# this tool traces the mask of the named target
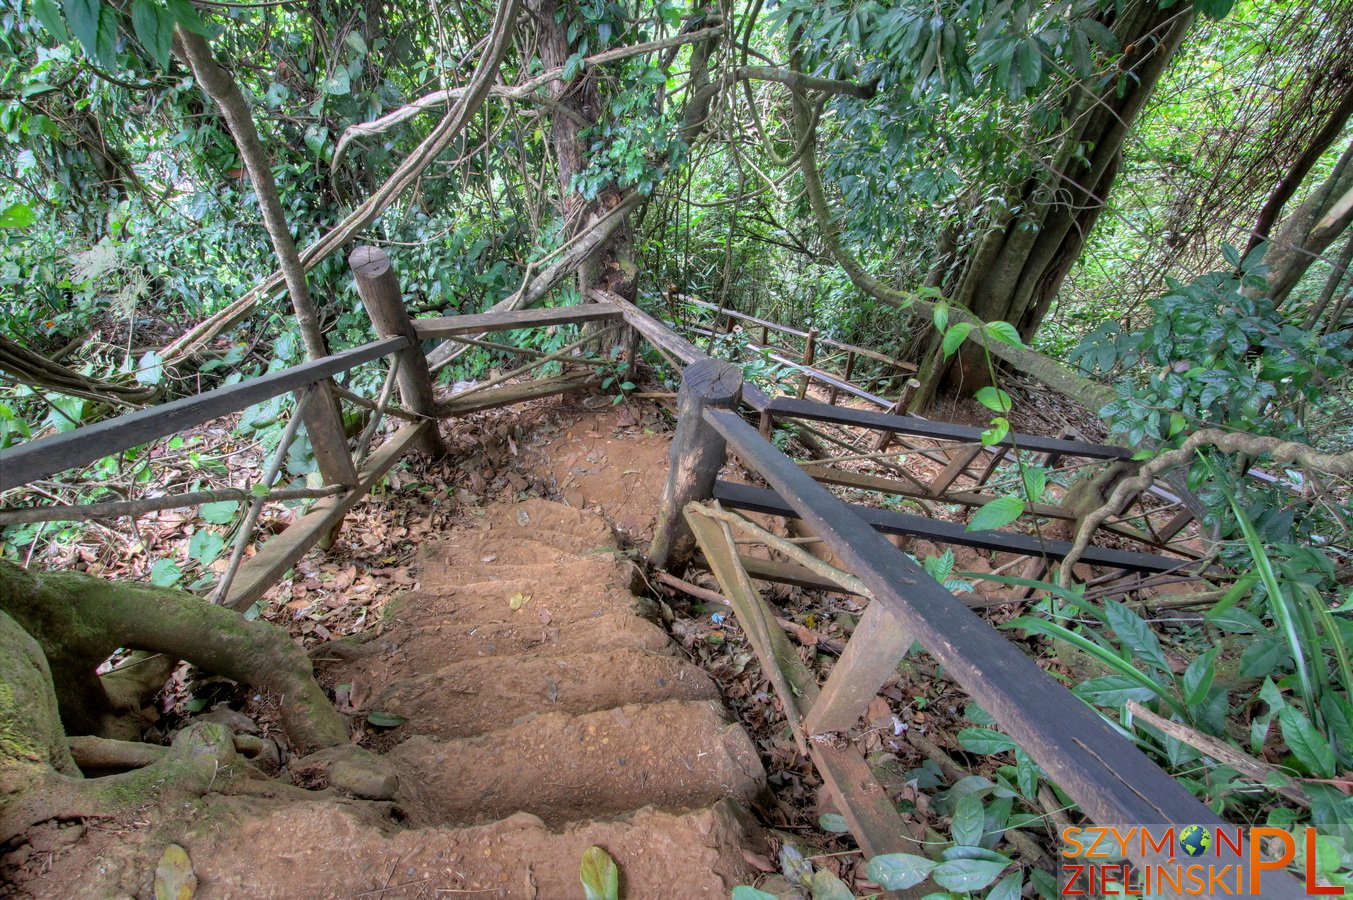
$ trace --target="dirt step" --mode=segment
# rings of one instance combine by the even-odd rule
[[[613,548],[617,546],[616,536],[604,519],[594,513],[581,510],[539,498],[531,498],[514,504],[492,507],[478,523],[451,536],[450,546],[489,535],[502,535],[545,542],[565,552],[581,554],[600,548]]]
[[[481,737],[443,740],[419,734],[394,748],[387,757],[398,767],[405,805],[415,821],[473,825],[526,810],[553,824],[616,815],[646,806],[681,808],[706,805],[725,797],[748,801],[762,791],[766,779],[752,742],[738,724],[727,722],[720,704],[707,701],[669,701],[629,706],[578,716],[555,713],[537,715]]]
[[[449,622],[425,625],[397,625],[361,647],[353,657],[319,654],[317,661],[328,685],[363,680],[366,688],[382,689],[386,684],[409,673],[434,672],[441,667],[460,660],[528,654],[544,658],[591,652],[602,646],[613,650],[630,649],[670,655],[677,651],[666,633],[654,623],[627,612],[609,614],[566,625],[542,624],[538,617],[515,617],[510,621],[480,625]]]
[[[498,623],[521,623],[528,627],[543,625],[563,626],[612,614],[624,614],[655,618],[652,603],[614,585],[578,580],[568,587],[546,584],[539,579],[523,578],[478,583],[438,594],[423,592],[409,596],[407,608],[398,614],[398,619],[405,622],[416,621],[427,624],[442,622],[464,625],[486,625]]]
[[[435,674],[397,681],[385,688],[370,705],[371,709],[395,713],[408,719],[405,730],[444,738],[470,737],[491,731],[530,714],[555,712],[579,715],[626,705],[674,700],[717,700],[720,692],[704,670],[683,659],[629,648],[564,657],[496,657],[461,661],[444,667]]]
[[[728,897],[733,886],[752,883],[757,874],[743,858],[742,848],[766,852],[745,813],[729,800],[681,815],[647,809],[614,820],[578,822],[554,831],[533,815],[522,814],[478,827],[409,829],[391,832],[349,805],[331,801],[266,805],[214,799],[205,814],[212,823],[184,842],[198,878],[198,900],[230,898],[347,898],[366,896],[385,898],[444,897],[574,898],[583,896],[578,867],[585,849],[602,846],[618,863],[622,897]],[[162,848],[159,844],[145,852],[149,872]],[[108,885],[88,884],[91,893],[101,893]]]

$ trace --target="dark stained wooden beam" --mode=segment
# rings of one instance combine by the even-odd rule
[[[437,405],[438,415],[444,417],[457,416],[506,406],[581,389],[596,383],[596,377],[590,372],[574,372],[554,377],[504,385],[479,391],[461,398],[453,395],[440,401]]]
[[[704,415],[740,457],[765,478],[775,493],[789,500],[793,513],[804,519],[851,571],[855,573],[898,621],[898,627],[911,632],[954,680],[995,719],[1094,822],[1217,826],[1222,821],[1115,731],[1098,714],[1037,666],[1028,656],[960,602],[882,536],[853,509],[819,485],[732,411],[707,410]],[[1273,878],[1273,896],[1302,896],[1294,880]],[[1150,864],[1164,861],[1129,851],[1135,862]]]
[[[777,417],[805,419],[867,428],[940,440],[970,443],[981,441],[982,428],[928,420],[914,416],[900,416],[828,405],[811,401],[781,397],[772,400],[769,408]],[[1096,459],[1131,459],[1133,451],[1126,448],[1080,441],[1064,440],[1021,434],[1009,434],[1000,444],[1006,446],[1017,446],[1020,450]]]
[[[922,516],[847,504],[848,508],[872,528],[882,533],[912,536],[942,543],[1051,559],[1063,559],[1070,550],[1070,542],[995,530],[967,531],[963,524]],[[1080,559],[1084,564],[1155,573],[1175,572],[1195,561],[1091,546]],[[720,480],[715,486],[714,497],[727,506],[775,515],[797,517],[793,506],[774,491]]]
[[[576,306],[514,310],[455,316],[413,319],[413,326],[420,339],[446,338],[455,335],[477,334],[556,325],[575,324],[621,318],[621,314],[613,308],[599,304],[583,304]]]
[[[78,467],[158,438],[172,435],[271,398],[309,385],[404,348],[408,342],[403,336],[383,340],[245,381],[127,414],[61,434],[23,443],[0,453],[0,491],[11,489],[65,470]]]

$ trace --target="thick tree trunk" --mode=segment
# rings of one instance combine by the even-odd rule
[[[1037,330],[1099,217],[1120,168],[1122,146],[1134,122],[1180,44],[1192,20],[1192,12],[1176,7],[1161,9],[1151,0],[1140,0],[1110,23],[1125,50],[1118,64],[1124,74],[1111,80],[1096,97],[1081,91],[1072,98],[1063,120],[1069,124],[1046,171],[1030,178],[1014,192],[1006,208],[1025,210],[1016,216],[1004,215],[971,247],[965,270],[949,293],[954,305],[967,307],[982,321],[1002,320],[1014,324],[1027,342]],[[988,383],[985,360],[979,349],[969,348],[950,363],[939,357],[939,337],[935,336],[924,355],[922,403],[927,402],[942,385],[970,390]],[[1126,87],[1119,96],[1120,79]]]

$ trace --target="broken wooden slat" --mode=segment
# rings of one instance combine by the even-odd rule
[[[915,641],[913,634],[884,603],[871,602],[864,613],[804,723],[809,735],[848,731],[866,711],[869,703]]]
[[[941,497],[958,478],[965,473],[967,469],[983,450],[982,446],[978,446],[959,448],[951,458],[949,463],[945,466],[929,484],[929,495],[932,499]]]
[[[620,318],[620,313],[613,308],[598,304],[583,304],[576,306],[514,310],[465,315],[414,319],[413,326],[420,339],[444,338],[456,335],[477,334],[556,325],[576,324]]]

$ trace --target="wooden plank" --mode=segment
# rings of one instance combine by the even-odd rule
[[[600,305],[607,305],[621,312],[627,324],[631,326],[653,345],[669,353],[686,364],[710,357],[692,343],[674,332],[660,321],[627,300],[611,292],[595,290],[588,294]],[[769,396],[755,385],[744,384],[741,401],[757,411],[765,409],[770,402]]]
[[[802,465],[803,470],[817,481],[860,489],[921,499],[933,499],[929,493],[905,481],[867,473],[855,472],[820,464]],[[975,491],[949,491],[939,498],[942,502],[974,507],[980,507],[995,499],[997,495]],[[1043,517],[1074,521],[1077,516],[1064,508],[1053,504],[1039,503],[1028,506],[1027,512]]]
[[[855,725],[880,687],[895,670],[897,665],[915,641],[915,636],[885,603],[870,602],[864,613],[805,721],[805,727],[810,736],[833,732],[846,732]]]
[[[0,492],[73,468],[81,466],[161,437],[176,434],[198,425],[314,383],[404,348],[407,339],[399,337],[377,341],[321,359],[82,427],[66,433],[22,443],[0,453]]]
[[[998,722],[1094,822],[1216,826],[1222,821],[1112,729],[1103,719],[891,545],[851,508],[815,482],[732,412],[709,410],[704,417],[721,432],[743,460],[759,472],[779,495],[792,499],[792,512],[802,517],[889,610],[912,632],[943,669]],[[1295,885],[1274,879],[1275,896],[1301,896]],[[1138,864],[1153,864],[1162,860],[1130,853]]]
[[[955,442],[979,443],[984,429],[923,419],[915,416],[898,416],[782,397],[772,400],[771,409],[778,416],[829,422]],[[1094,459],[1131,459],[1134,451],[1121,447],[1011,433],[999,445],[1017,446],[1019,450],[1034,452],[1059,452],[1063,455]]]
[[[848,508],[878,532],[919,537],[934,541],[1022,555],[1063,559],[1071,549],[1070,542],[995,530],[967,531],[963,524],[922,516],[847,504]],[[1189,564],[1190,560],[1090,546],[1082,556],[1081,563],[1145,572],[1173,572]],[[794,516],[794,508],[773,491],[719,480],[715,487],[714,497],[729,506],[775,515]]]
[[[327,379],[316,384],[315,389],[316,393],[304,407],[303,420],[315,459],[325,483],[354,487],[358,481],[358,474],[353,462],[332,382]]]
[[[621,314],[616,310],[605,305],[588,303],[575,306],[502,311],[467,315],[413,319],[413,326],[420,339],[444,338],[458,335],[475,334],[618,319]]]
[[[597,382],[591,372],[576,372],[549,378],[491,388],[471,394],[459,401],[454,394],[438,403],[438,414],[443,417],[457,416],[506,406],[554,395],[579,390]]]
[[[254,556],[243,562],[232,584],[224,605],[239,611],[246,609],[256,601],[316,543],[330,533],[343,517],[404,454],[411,445],[420,438],[422,430],[434,426],[433,422],[426,421],[402,427],[373,453],[360,473],[357,487],[343,494],[323,500],[279,534],[266,541]]]
[[[929,488],[930,497],[937,498],[944,494],[957,478],[961,476],[983,450],[981,445],[970,447],[963,447],[954,452],[949,462],[930,483]]]
[[[792,585],[817,590],[847,594],[853,593],[834,581],[824,577],[803,566],[796,563],[764,559],[740,555],[739,562],[750,576],[758,580]]]

